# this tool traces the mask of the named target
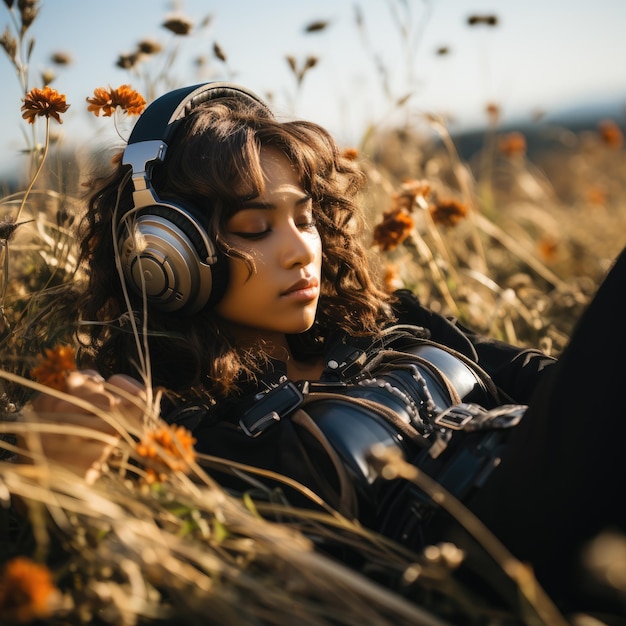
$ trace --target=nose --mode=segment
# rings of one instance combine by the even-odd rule
[[[315,260],[317,251],[319,244],[319,238],[316,233],[308,231],[301,231],[293,222],[287,226],[282,254],[282,262],[287,269],[296,266],[306,266]]]

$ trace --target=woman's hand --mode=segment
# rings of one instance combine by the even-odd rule
[[[142,426],[147,409],[147,395],[145,387],[133,378],[123,375],[115,375],[106,380],[94,370],[72,371],[67,378],[67,392],[72,398],[64,398],[45,393],[39,394],[32,402],[33,415],[27,416],[30,427],[23,440],[26,448],[33,454],[41,451],[47,460],[61,465],[93,482],[99,475],[101,465],[108,458],[120,439],[124,431],[137,432]],[[89,432],[80,432],[81,427]],[[36,427],[43,424],[41,431]]]

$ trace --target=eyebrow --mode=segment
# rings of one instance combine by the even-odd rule
[[[248,200],[250,201],[245,201],[240,205],[239,210],[250,209],[272,210],[276,209],[276,205],[272,203],[254,200]],[[305,195],[297,199],[295,204],[298,206],[306,203],[312,199],[312,196],[309,194],[305,194]]]

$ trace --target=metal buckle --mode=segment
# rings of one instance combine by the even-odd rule
[[[360,349],[347,345],[343,345],[334,349],[332,353],[331,358],[327,361],[326,366],[327,370],[344,380],[349,379],[360,372],[367,359],[367,353]]]
[[[463,403],[449,407],[436,416],[434,420],[435,425],[454,430],[463,430],[466,425],[477,415],[486,411],[477,405],[469,403]]]
[[[250,408],[244,414],[238,422],[242,430],[249,437],[256,438],[284,417],[296,409],[302,403],[304,398],[303,394],[292,381],[288,380],[269,391]]]

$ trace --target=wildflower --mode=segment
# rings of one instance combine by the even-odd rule
[[[306,33],[321,32],[319,31],[325,30],[328,26],[330,22],[323,20],[317,20],[308,24],[304,29]]]
[[[558,244],[552,237],[546,236],[541,239],[538,243],[538,251],[540,256],[544,261],[549,263],[554,261],[557,255],[558,249]]]
[[[138,115],[142,113],[145,107],[146,103],[145,99],[138,92],[134,90],[128,85],[121,85],[115,92],[115,104],[129,115]]]
[[[342,157],[350,161],[356,161],[358,157],[358,150],[355,148],[345,148],[342,152]]]
[[[42,71],[41,76],[42,83],[46,86],[50,85],[54,80],[56,77],[56,75],[54,71],[50,69],[47,69]]]
[[[52,54],[50,58],[52,62],[56,65],[64,66],[66,65],[70,65],[72,61],[71,56],[65,52],[59,51]]]
[[[485,109],[490,123],[493,125],[496,125],[500,117],[500,107],[495,103],[488,103]]]
[[[39,0],[18,0],[18,7],[20,11],[20,15],[22,26],[21,31],[23,35],[37,17],[39,10],[37,4]]]
[[[149,39],[144,39],[138,44],[137,48],[138,52],[142,54],[151,55],[159,53],[162,49],[161,44],[153,40]]]
[[[33,379],[42,384],[60,391],[67,391],[67,378],[70,373],[76,370],[75,354],[72,347],[67,345],[45,350],[45,356],[41,358],[39,364],[31,370],[30,374]]]
[[[163,471],[159,472],[153,467],[147,469],[148,482],[164,481],[167,471],[184,471],[189,463],[195,461],[195,453],[194,446],[196,440],[187,429],[182,426],[161,426],[156,430],[147,432],[142,441],[136,444],[135,449],[139,456],[152,460],[155,465],[163,467]]]
[[[17,41],[12,35],[10,31],[8,25],[0,38],[0,44],[4,49],[10,59],[14,61],[16,57],[17,51]]]
[[[17,223],[10,221],[0,221],[0,241],[5,242],[9,241],[13,236],[17,228],[22,225],[33,221],[35,220],[25,220],[27,221],[17,222]]]
[[[47,567],[38,564],[25,557],[17,557],[6,564],[0,578],[0,613],[4,618],[17,623],[28,623],[34,620],[45,619],[51,615],[53,608],[59,597],[59,591],[53,583],[51,574]]]
[[[445,227],[455,227],[461,220],[465,218],[468,212],[467,206],[460,202],[454,199],[443,199],[431,204],[429,211],[432,221]]]
[[[298,84],[301,84],[307,71],[311,69],[316,66],[319,60],[316,56],[307,56],[301,68],[299,68],[296,60],[293,56],[289,55],[285,57],[292,71],[296,77]]]
[[[48,118],[53,117],[59,124],[63,123],[59,115],[66,112],[70,105],[66,104],[66,99],[64,94],[60,94],[55,90],[47,86],[42,89],[34,88],[26,94],[21,110],[23,111],[22,116],[30,124],[34,123],[36,117],[44,117]]]
[[[393,194],[391,198],[392,204],[392,210],[397,211],[404,211],[408,213],[412,212],[414,208],[416,200],[425,198],[430,194],[431,188],[429,183],[425,180],[419,180],[411,179],[406,181],[402,184],[398,193]]]
[[[129,54],[123,54],[119,56],[117,61],[116,66],[122,69],[132,69],[136,65],[140,58],[140,54],[136,52]]]
[[[414,224],[413,218],[403,210],[393,209],[383,214],[383,220],[375,226],[373,236],[374,244],[379,246],[383,252],[392,250],[403,243],[410,234]]]
[[[216,41],[213,46],[213,52],[215,57],[219,60],[224,63],[226,63],[227,59],[227,57],[225,53],[221,47]]]
[[[521,156],[525,154],[527,146],[525,137],[521,132],[513,131],[501,137],[498,144],[499,150],[502,154],[508,157]]]
[[[408,179],[402,183],[400,190],[400,194],[409,196],[414,199],[419,198],[427,198],[431,191],[431,185],[426,179]]]
[[[94,89],[94,95],[85,99],[89,103],[88,110],[92,112],[97,116],[101,114],[106,117],[110,117],[118,106],[123,111],[129,115],[138,115],[144,110],[146,102],[142,96],[128,85],[122,85],[116,89],[109,88],[108,90],[101,87]]]
[[[394,264],[387,264],[385,268],[383,279],[383,284],[384,288],[387,293],[392,293],[397,290],[402,288],[405,285],[399,275],[398,266]]]
[[[477,25],[484,24],[490,27],[495,27],[498,23],[498,16],[490,14],[488,15],[472,15],[468,17],[467,21],[468,25],[473,26]]]
[[[611,148],[618,149],[624,144],[624,137],[622,132],[618,125],[612,120],[607,120],[599,121],[598,130],[601,138],[604,143]]]
[[[162,25],[163,27],[177,35],[186,35],[190,32],[193,27],[193,23],[187,18],[183,16],[174,16],[166,20]]]

